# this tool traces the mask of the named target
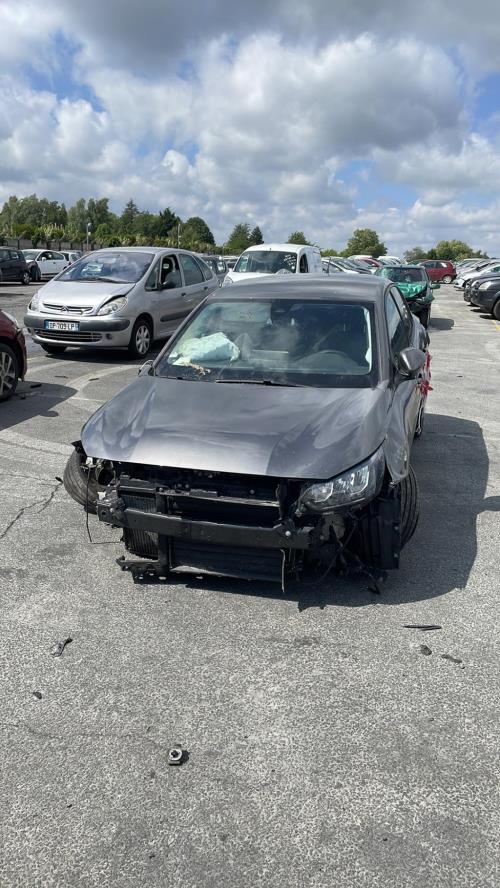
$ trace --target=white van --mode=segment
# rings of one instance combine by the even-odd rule
[[[242,253],[233,269],[229,271],[224,280],[223,286],[265,275],[276,274],[322,273],[321,255],[319,248],[307,245],[285,244],[262,244],[250,247]]]

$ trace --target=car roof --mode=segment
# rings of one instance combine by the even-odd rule
[[[379,302],[385,291],[393,282],[385,278],[370,276],[309,274],[303,275],[276,275],[263,276],[259,281],[244,281],[221,289],[207,297],[207,302],[214,302],[222,299],[247,298],[263,300],[281,298],[321,299],[336,298],[369,302]]]
[[[301,244],[265,243],[266,244],[254,245],[245,249],[245,253],[252,251],[269,251],[276,250],[292,252],[296,252],[301,249],[310,245]],[[318,250],[318,247],[311,247],[311,249]]]
[[[106,247],[91,251],[87,255],[104,252],[125,252],[123,253],[134,252],[143,253],[145,252],[157,255],[168,252],[169,253],[191,253],[195,252],[186,249],[173,247],[143,246],[132,246],[128,247]]]

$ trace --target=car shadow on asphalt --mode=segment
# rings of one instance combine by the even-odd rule
[[[446,331],[450,330],[454,327],[455,323],[454,319],[450,318],[440,317],[431,316],[429,323],[429,335],[431,334],[433,329],[442,331]]]
[[[18,384],[17,390],[11,398],[0,405],[0,432],[25,422],[35,417],[55,417],[59,416],[58,406],[76,394],[76,389],[69,386],[50,383],[31,382],[27,380]]]
[[[390,571],[384,583],[378,585],[378,592],[370,576],[361,574],[350,578],[337,576],[333,572],[322,582],[315,581],[313,577],[289,583],[284,596],[289,600],[296,601],[299,610],[304,611],[310,608],[359,607],[376,604],[388,606],[428,600],[451,593],[466,586],[477,554],[477,517],[485,511],[500,511],[500,497],[485,497],[488,475],[489,460],[481,428],[478,423],[453,416],[427,414],[423,435],[415,444],[412,452],[412,462],[418,479],[420,491],[420,520],[415,534],[403,552],[399,571]],[[169,577],[169,584],[179,584],[213,593],[242,594],[273,599],[284,599],[280,584],[208,577],[189,577],[181,574]]]

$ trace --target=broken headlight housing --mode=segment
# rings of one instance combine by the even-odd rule
[[[381,446],[367,461],[329,480],[315,483],[304,488],[299,499],[299,507],[303,510],[317,511],[321,512],[328,511],[344,506],[354,505],[369,501],[379,492],[385,472],[385,459]]]

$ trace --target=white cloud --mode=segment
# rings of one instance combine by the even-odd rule
[[[224,2],[195,6],[146,0],[135,10],[116,0],[88,0],[85,5],[49,0],[40,8],[32,1],[3,0],[0,6],[2,53],[0,60],[0,197],[34,191],[70,203],[82,195],[109,196],[118,210],[129,197],[152,210],[169,204],[182,215],[203,214],[222,241],[237,220],[260,225],[267,236],[280,239],[297,227],[322,244],[342,245],[355,227],[374,227],[392,250],[456,233],[481,247],[495,230],[500,184],[500,162],[496,144],[482,134],[468,132],[466,104],[474,95],[473,74],[499,68],[500,25],[493,0],[478,0],[472,17],[466,0],[456,0],[452,8],[439,2],[338,0],[334,12],[328,0],[282,0],[235,5]],[[64,97],[61,37],[76,48],[73,79]],[[397,203],[393,186],[404,186],[417,196],[410,207],[385,207],[379,184],[392,186],[386,202]],[[468,194],[491,193],[490,206],[471,208]],[[358,160],[358,175],[343,181],[341,169]],[[43,74],[44,89],[37,88],[25,65]],[[467,61],[467,75],[456,59]]]

